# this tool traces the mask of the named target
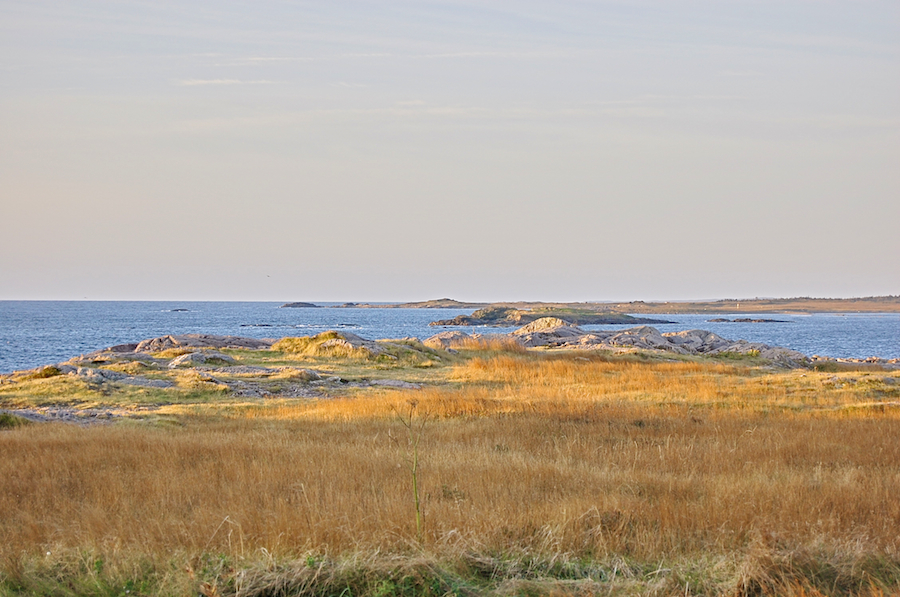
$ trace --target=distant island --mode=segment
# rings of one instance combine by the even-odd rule
[[[278,308],[320,308],[319,306],[311,303],[303,302],[290,302],[282,305]]]
[[[335,308],[368,308],[389,309],[404,308],[427,309],[429,308],[434,309],[438,308],[443,309],[477,309],[489,306],[492,303],[477,302],[479,303],[463,302],[448,298],[443,298],[424,301],[400,303],[380,303],[376,304],[368,303],[347,302],[339,305],[335,305]]]
[[[708,322],[719,323],[789,323],[788,321],[762,318],[737,318],[733,319],[723,318],[714,318],[708,320]]]
[[[489,307],[500,307],[531,311],[544,310],[544,316],[552,309],[571,309],[587,313],[654,314],[719,313],[723,314],[744,313],[843,313],[864,312],[869,313],[888,312],[893,313],[900,312],[900,296],[888,295],[856,298],[815,298],[811,297],[777,298],[728,299],[706,301],[662,302],[633,301],[629,302],[576,302],[572,303],[550,302],[466,302],[445,298],[414,302],[383,304],[359,303],[350,302],[338,306],[345,308],[381,308],[482,309]],[[288,305],[300,305],[317,306],[308,303],[288,303]]]

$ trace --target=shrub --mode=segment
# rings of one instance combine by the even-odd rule
[[[45,379],[61,375],[62,373],[60,369],[54,366],[46,366],[35,370],[24,372],[21,374],[15,376],[18,381],[23,381],[39,379]]]

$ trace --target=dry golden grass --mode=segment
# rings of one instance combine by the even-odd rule
[[[0,558],[14,568],[22,557],[84,549],[110,561],[137,552],[163,560],[174,552],[193,562],[206,552],[243,562],[264,553],[280,559],[303,554],[433,554],[468,570],[508,561],[559,563],[615,562],[664,591],[714,594],[722,590],[748,594],[835,594],[896,589],[900,580],[900,417],[896,386],[883,381],[884,375],[760,371],[727,364],[625,361],[578,354],[541,356],[508,354],[469,361],[453,369],[451,386],[406,392],[380,392],[354,398],[235,407],[203,416],[182,415],[177,425],[161,428],[139,423],[84,428],[60,425],[34,425],[0,433]],[[420,481],[424,496],[425,530],[422,546],[416,544],[406,431],[396,416],[411,409],[423,426]],[[257,587],[273,578],[260,571]]]
[[[537,358],[532,355],[501,354],[488,358],[474,358],[454,368],[446,377],[450,385],[427,388],[414,393],[421,410],[435,417],[449,417],[517,413],[541,413],[551,417],[571,416],[616,404],[627,404],[653,406],[678,405],[691,409],[760,412],[832,413],[842,416],[867,416],[873,412],[888,412],[900,406],[900,386],[900,375],[875,372],[824,373],[805,370],[761,370],[738,365],[706,362],[670,362],[626,360],[588,353],[552,354]],[[253,409],[246,415],[273,418],[306,418],[355,420],[361,417],[391,416],[409,398],[408,394],[386,393],[364,399],[357,397],[317,402],[306,402]]]
[[[506,335],[485,335],[477,337],[470,336],[454,341],[450,346],[455,349],[461,349],[470,351],[511,353],[526,354],[527,350],[523,345],[514,338]]]

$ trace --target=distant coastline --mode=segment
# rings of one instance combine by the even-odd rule
[[[268,302],[115,301],[0,301],[0,337],[4,340],[0,354],[0,373],[61,361],[75,354],[88,353],[99,348],[167,334],[201,333],[250,336],[260,338],[313,335],[328,329],[349,329],[364,337],[376,339],[413,337],[424,339],[436,333],[432,322],[474,315],[475,309],[427,308],[335,308],[335,304],[320,304],[320,308],[278,308],[280,303]],[[737,338],[795,349],[807,354],[846,358],[900,358],[900,312],[891,312],[888,305],[876,311],[784,314],[767,315],[730,312],[718,312],[637,315],[642,318],[676,321],[676,324],[649,323],[663,332],[705,329],[727,338]],[[475,325],[489,331],[510,331],[536,317],[557,317],[567,322],[587,326],[633,326],[642,324],[632,319],[621,318],[614,323],[595,323],[587,315],[605,319],[613,317],[602,304],[590,304],[587,310],[582,304],[566,313],[565,308],[528,310],[502,317],[503,321],[488,322]],[[735,319],[764,319],[785,320],[789,323],[734,322]],[[728,323],[709,320],[729,318]],[[458,329],[475,329],[470,325]]]
[[[725,299],[698,301],[646,302],[642,301],[620,302],[531,302],[527,301],[495,302],[467,302],[446,298],[415,302],[397,303],[362,303],[350,302],[332,306],[336,308],[364,308],[387,309],[401,308],[462,309],[482,309],[490,307],[513,308],[523,310],[546,311],[558,309],[576,309],[580,311],[613,312],[629,314],[744,313],[896,313],[900,312],[900,296],[887,295],[855,298],[823,298],[805,297],[781,298]],[[318,306],[311,303],[287,303],[291,305]]]

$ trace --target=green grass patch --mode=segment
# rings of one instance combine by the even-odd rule
[[[859,597],[892,595],[900,586],[900,561],[883,556],[851,557],[804,551],[748,551],[744,553],[709,553],[687,558],[640,561],[614,554],[599,558],[577,558],[571,554],[499,553],[468,551],[464,553],[354,554],[335,556],[311,553],[290,558],[235,558],[215,553],[175,557],[168,561],[154,560],[145,556],[109,557],[88,550],[61,557],[53,554],[40,559],[21,556],[0,575],[0,597],[42,596],[165,597],[179,596],[224,597],[257,597],[314,595],[340,597],[498,597],[560,595],[746,595],[795,597],[852,596]]]
[[[0,413],[0,429],[12,429],[33,424],[33,422],[23,417],[8,413]]]

